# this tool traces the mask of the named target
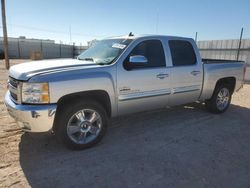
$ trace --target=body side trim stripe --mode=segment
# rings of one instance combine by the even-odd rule
[[[176,94],[189,92],[201,90],[199,89],[192,89],[192,90],[178,91],[177,91],[172,94]]]
[[[198,91],[201,89],[196,87],[201,87],[198,85],[194,85],[196,86],[185,87],[175,88],[171,93],[171,90],[169,89],[158,90],[152,91],[140,92],[125,94],[120,95],[119,97],[119,101],[124,101],[136,99],[139,99],[153,97],[165,95],[176,94],[184,93],[189,92]],[[175,91],[176,90],[178,91]]]
[[[156,91],[140,92],[131,94],[121,95],[119,97],[119,101],[126,101],[128,100],[139,99],[153,97],[166,95],[170,95],[171,93],[171,91],[169,90],[158,90],[160,91]]]

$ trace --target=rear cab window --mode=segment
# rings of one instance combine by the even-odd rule
[[[189,41],[181,40],[169,40],[169,46],[171,54],[173,66],[186,66],[195,65],[197,61],[196,56],[194,49],[192,45]]]

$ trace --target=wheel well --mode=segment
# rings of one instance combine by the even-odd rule
[[[219,85],[226,84],[230,86],[230,90],[232,94],[233,93],[235,88],[236,82],[236,78],[234,77],[225,77],[227,78],[222,78],[217,81],[216,86],[217,87]]]
[[[94,100],[103,106],[106,111],[108,116],[111,117],[111,104],[109,96],[107,92],[102,90],[94,90],[92,91],[87,91],[75,93],[64,96],[59,99],[57,105],[58,105],[58,109],[60,110],[62,105],[76,101],[87,99],[88,100],[90,99]]]

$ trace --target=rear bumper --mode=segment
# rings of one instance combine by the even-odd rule
[[[5,104],[7,108],[9,114],[15,119],[18,124],[24,131],[31,132],[44,132],[48,131],[52,129],[57,105],[52,104],[50,105],[29,105],[15,104],[11,99],[9,91],[8,91],[5,96]]]

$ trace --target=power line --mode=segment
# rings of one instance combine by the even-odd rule
[[[41,28],[34,27],[22,25],[12,24],[6,24],[10,27],[14,27],[23,28],[28,30],[32,30],[44,32],[56,34],[63,34],[67,35],[69,34],[68,32],[64,32],[56,30],[49,30]],[[108,35],[93,35],[78,33],[71,33],[71,35],[77,36],[92,37],[105,37]]]

